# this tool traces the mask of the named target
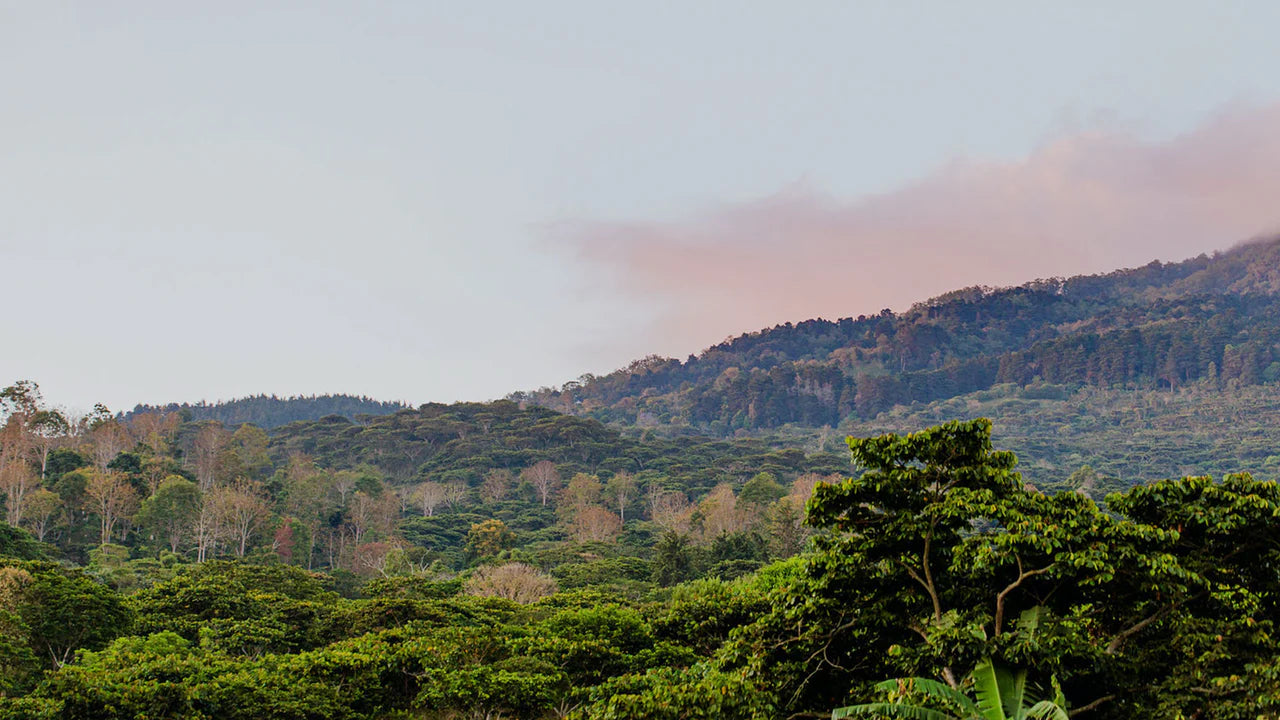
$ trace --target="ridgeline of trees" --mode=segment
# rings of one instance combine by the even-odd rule
[[[849,442],[859,475],[790,489],[759,474],[739,488],[713,489],[688,518],[689,526],[668,528],[647,552],[625,556],[626,533],[534,546],[492,515],[469,528],[468,559],[458,570],[425,563],[404,545],[355,571],[309,572],[299,542],[250,543],[257,551],[196,563],[190,548],[152,550],[151,530],[133,548],[105,541],[85,568],[50,561],[60,551],[15,527],[0,527],[0,720],[250,718],[383,720],[473,718],[646,720],[877,717],[996,718],[1027,717],[1244,719],[1280,712],[1280,644],[1275,631],[1280,615],[1280,487],[1245,475],[1161,481],[1109,495],[1103,505],[1078,492],[1042,494],[1014,470],[1014,456],[991,448],[989,421],[979,420]],[[686,579],[710,532],[718,544],[737,544],[728,507],[777,507],[796,491],[807,495],[807,520],[794,537],[799,553],[725,578]],[[583,509],[595,502],[596,483],[574,478],[559,489],[536,465],[526,468],[532,506]],[[291,462],[262,483],[269,488],[323,472]],[[617,521],[636,527],[661,521],[636,515],[618,508]],[[374,488],[357,478],[346,499]],[[229,487],[215,470],[211,493]],[[350,504],[329,522],[342,525]]]
[[[969,287],[920,303],[905,312],[787,324],[728,340],[684,361],[651,356],[603,377],[585,376],[560,388],[512,395],[515,399],[623,425],[685,427],[723,435],[742,429],[776,428],[788,424],[817,427],[869,419],[896,406],[939,401],[1005,384],[1023,386],[1043,383],[1110,388],[1174,390],[1207,379],[1226,389],[1280,381],[1280,239],[1245,245],[1225,253],[1094,276],[1039,280],[1014,288]]]
[[[210,420],[231,426],[249,423],[264,429],[270,429],[293,422],[315,420],[332,415],[353,419],[390,414],[408,408],[404,403],[378,401],[368,397],[339,394],[333,395],[279,397],[274,395],[260,395],[213,403],[172,403],[162,406],[138,405],[126,414],[126,420],[138,415],[177,413],[183,420],[195,422]]]

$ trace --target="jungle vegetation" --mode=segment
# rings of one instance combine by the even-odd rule
[[[508,403],[426,407],[358,424],[335,418],[266,431],[154,418],[136,426],[103,412],[43,451],[37,387],[20,383],[5,390],[6,525],[0,526],[0,718],[671,718],[820,718],[873,706],[967,718],[1002,697],[1019,713],[1049,706],[1082,718],[1253,718],[1277,711],[1277,549],[1280,545],[1280,489],[1246,474],[1154,481],[1096,499],[1071,489],[1047,494],[1018,472],[1014,454],[993,449],[989,420],[953,421],[915,432],[851,439],[840,470],[828,454],[770,449],[757,441],[631,440],[590,421]],[[421,448],[415,470],[405,469],[397,441]],[[17,476],[28,482],[13,513]],[[436,482],[440,498],[421,495]]]

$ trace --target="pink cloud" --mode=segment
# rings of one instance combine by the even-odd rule
[[[1280,105],[1226,111],[1190,133],[1162,142],[1149,142],[1121,133],[1091,132],[1057,138],[1018,163],[958,161],[909,186],[878,196],[842,200],[805,187],[788,188],[760,200],[715,208],[695,217],[669,222],[577,222],[562,227],[564,239],[585,258],[614,271],[623,292],[656,309],[659,318],[645,338],[653,350],[676,355],[707,346],[730,334],[816,317],[836,318],[901,307],[943,292],[970,285],[1010,285],[1036,278],[1096,272],[1143,264],[1153,259],[1178,260],[1280,230]]]

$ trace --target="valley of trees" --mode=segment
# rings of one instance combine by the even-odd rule
[[[33,383],[8,387],[0,469],[7,521],[0,531],[0,719],[68,718],[629,719],[891,717],[1257,718],[1280,712],[1279,615],[1280,488],[1245,474],[1160,481],[1093,499],[1085,492],[1042,493],[1016,471],[1014,455],[992,449],[989,421],[950,422],[915,433],[848,440],[852,458],[766,447],[761,441],[629,440],[595,422],[507,402],[425,407],[357,424],[337,417],[265,431],[186,422],[173,415],[114,416],[105,412],[64,424],[47,418]]]

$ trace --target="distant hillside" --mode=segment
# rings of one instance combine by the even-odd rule
[[[427,477],[443,481],[454,479],[477,485],[490,470],[509,470],[516,473],[540,461],[551,461],[561,468],[566,478],[578,472],[610,476],[622,470],[646,478],[661,478],[665,484],[697,497],[722,481],[741,483],[763,470],[789,481],[801,473],[846,473],[849,463],[847,450],[837,443],[832,453],[813,447],[807,451],[754,438],[727,441],[703,436],[630,438],[594,420],[564,415],[537,406],[523,407],[507,400],[487,403],[426,404],[417,409],[405,410],[357,425],[336,417],[281,426],[271,434],[271,453],[280,465],[298,453],[311,458],[324,467],[338,469],[372,468],[395,483]]]
[[[1280,238],[1243,245],[1224,253],[1097,275],[1037,280],[1012,288],[967,287],[918,304],[905,312],[787,324],[733,338],[684,361],[649,356],[605,377],[586,376],[561,388],[514,394],[511,398],[623,425],[685,427],[718,434],[786,426],[824,427],[870,420],[895,407],[940,401],[1005,385],[1024,387],[1043,385],[1141,390],[1175,390],[1207,379],[1223,389],[1280,381]]]
[[[830,435],[872,436],[887,432],[910,432],[957,418],[987,417],[993,419],[993,440],[998,447],[1016,452],[1024,479],[1044,489],[1081,488],[1100,501],[1107,493],[1157,479],[1248,472],[1263,480],[1280,480],[1280,385],[1266,384],[1228,388],[1207,379],[1172,391],[1148,389],[1113,390],[1083,385],[1077,388],[1049,385],[999,385],[990,389],[927,404],[899,406],[870,420],[849,419]],[[1070,477],[1087,464],[1097,473],[1093,480]]]
[[[215,403],[179,404],[173,403],[163,406],[137,405],[126,417],[149,412],[177,412],[189,421],[216,420],[228,426],[250,423],[265,428],[272,428],[298,421],[311,421],[332,415],[353,419],[362,416],[378,416],[390,414],[409,407],[404,403],[379,401],[364,396],[334,395],[280,397],[273,395],[262,395]]]

